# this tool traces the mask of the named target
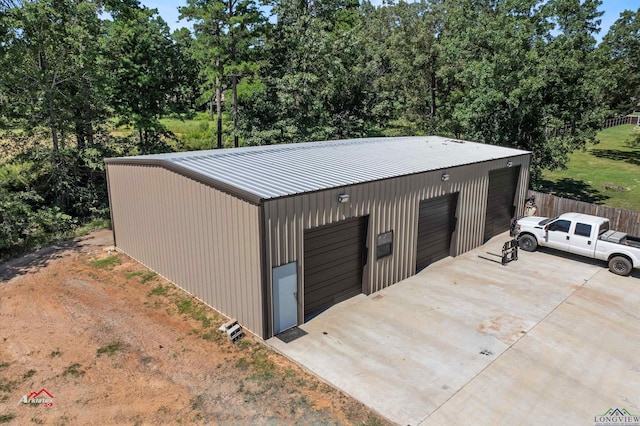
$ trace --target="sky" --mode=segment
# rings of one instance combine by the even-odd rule
[[[602,0],[602,4],[599,9],[605,12],[601,19],[601,32],[595,37],[599,42],[607,32],[609,28],[619,17],[621,12],[626,9],[637,10],[640,6],[640,0]],[[178,22],[178,7],[186,4],[186,0],[140,0],[142,4],[148,7],[157,9],[159,14],[168,24],[172,31],[185,26],[190,26],[186,21]],[[373,0],[372,4],[381,4],[382,0]]]

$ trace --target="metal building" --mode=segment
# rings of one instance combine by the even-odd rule
[[[410,276],[435,261],[470,250],[509,228],[511,217],[521,214],[528,185],[530,152],[439,137],[395,137],[291,144],[106,159],[112,221],[116,247],[224,314],[238,319],[245,328],[266,339],[295,325],[334,304],[360,293],[370,294]]]

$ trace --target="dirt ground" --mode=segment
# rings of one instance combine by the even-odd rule
[[[233,345],[217,329],[226,319],[126,256],[112,251],[110,231],[101,231],[78,240],[58,245],[0,265],[0,424],[105,425],[150,424],[388,424],[384,420],[353,399],[328,386],[250,336]],[[33,392],[45,403],[20,403]]]

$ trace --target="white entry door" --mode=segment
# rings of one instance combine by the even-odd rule
[[[273,268],[272,272],[273,282],[274,322],[274,335],[297,325],[297,263],[293,262],[288,264]]]

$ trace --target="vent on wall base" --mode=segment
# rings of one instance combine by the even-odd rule
[[[234,319],[222,325],[219,329],[221,332],[225,332],[229,338],[232,343],[235,343],[241,339],[244,335],[242,328],[238,323],[237,320]]]

